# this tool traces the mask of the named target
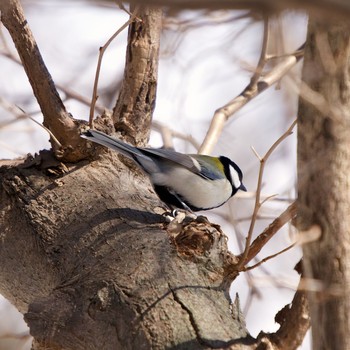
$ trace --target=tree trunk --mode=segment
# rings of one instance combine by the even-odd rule
[[[69,167],[69,172],[57,180],[44,175],[46,165],[14,168],[1,167],[1,181],[2,215],[0,231],[2,235],[0,275],[2,292],[24,312],[28,309],[25,318],[34,337],[36,349],[162,349],[172,347],[178,349],[203,349],[209,347],[223,347],[239,339],[236,349],[241,349],[249,337],[235,306],[231,305],[223,272],[227,253],[226,238],[218,229],[205,221],[191,223],[183,232],[180,239],[175,238],[174,229],[167,225],[161,215],[154,214],[154,208],[161,205],[144,176],[137,172],[135,178],[130,170],[114,158],[105,157],[99,161]]]
[[[349,82],[350,60],[350,34],[348,23],[341,23],[325,25],[311,17],[309,27],[303,72],[303,81],[315,91],[308,95],[308,102],[301,100],[299,107],[298,136],[298,194],[299,202],[298,207],[299,229],[307,232],[314,224],[321,228],[321,239],[304,246],[304,268],[306,277],[313,279],[310,285],[314,290],[321,284],[317,292],[309,292],[311,311],[314,349],[323,350],[350,349],[350,318],[349,314],[350,304],[350,199],[350,105],[349,101],[350,87]]]

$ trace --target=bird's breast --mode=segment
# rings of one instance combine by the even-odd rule
[[[208,209],[218,207],[227,201],[232,196],[232,187],[230,183],[226,178],[214,180],[205,179],[195,174],[184,168],[179,167],[171,169],[171,174],[167,173],[155,173],[151,175],[151,181],[158,186],[165,186],[174,192],[182,198],[182,200],[191,206],[198,208]]]

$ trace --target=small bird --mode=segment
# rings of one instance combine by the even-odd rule
[[[228,158],[223,156],[217,157],[195,154],[184,154],[168,149],[141,148],[130,145],[118,139],[96,130],[90,130],[80,135],[84,138],[117,151],[136,162],[141,169],[148,175],[155,191],[161,200],[171,208],[174,207],[191,211],[209,210],[221,206],[239,190],[246,191],[246,189],[242,182],[243,175],[241,170],[233,161]]]

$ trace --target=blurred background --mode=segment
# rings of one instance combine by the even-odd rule
[[[243,11],[207,11],[167,12],[161,42],[161,52],[155,121],[177,132],[181,137],[174,140],[176,151],[196,153],[191,140],[201,143],[207,131],[214,112],[243,91],[248,84],[259,59],[263,33],[263,23],[256,15]],[[88,119],[99,49],[128,18],[128,14],[112,2],[94,1],[22,0],[25,13],[42,55],[68,111],[77,119]],[[243,170],[245,183],[250,195],[239,195],[219,209],[203,213],[212,221],[220,224],[227,236],[230,250],[237,254],[241,252],[253,210],[259,165],[259,160],[252,150],[263,156],[274,142],[284,133],[296,117],[298,99],[285,78],[251,101],[229,120],[212,154],[225,155],[233,159]],[[0,159],[13,159],[50,148],[46,131],[18,112],[17,105],[37,121],[42,122],[40,110],[10,38],[4,27],[0,28]],[[279,328],[274,319],[275,313],[292,300],[299,278],[293,267],[301,259],[301,249],[296,247],[249,272],[241,274],[231,287],[232,299],[238,293],[249,331],[254,337],[261,331],[272,332]],[[274,152],[268,161],[264,175],[262,196],[277,195],[274,199],[265,203],[260,212],[253,239],[295,199],[296,169],[296,128],[294,134],[288,137]],[[105,108],[112,109],[117,98],[124,67],[127,33],[126,29],[112,43],[104,56],[99,84],[96,116]],[[299,12],[285,12],[270,20],[269,54],[278,56],[295,51],[306,39],[307,16]],[[30,349],[31,339],[22,315],[4,298],[0,296],[0,349]],[[286,226],[268,244],[259,255],[260,259],[282,250],[293,242],[293,228]],[[162,147],[162,139],[156,125],[149,142],[152,147]],[[301,73],[301,62],[289,73],[289,79],[297,79]],[[301,349],[310,349],[308,336]]]

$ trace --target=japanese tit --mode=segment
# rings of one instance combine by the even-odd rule
[[[192,211],[207,210],[221,206],[239,190],[246,191],[246,189],[242,182],[243,174],[239,167],[231,160],[225,156],[216,157],[194,154],[182,154],[169,149],[140,148],[132,146],[118,139],[111,137],[104,133],[96,130],[89,130],[81,135],[81,137],[110,148],[121,153],[136,162],[139,166],[149,177],[156,193],[163,202],[170,206]]]

